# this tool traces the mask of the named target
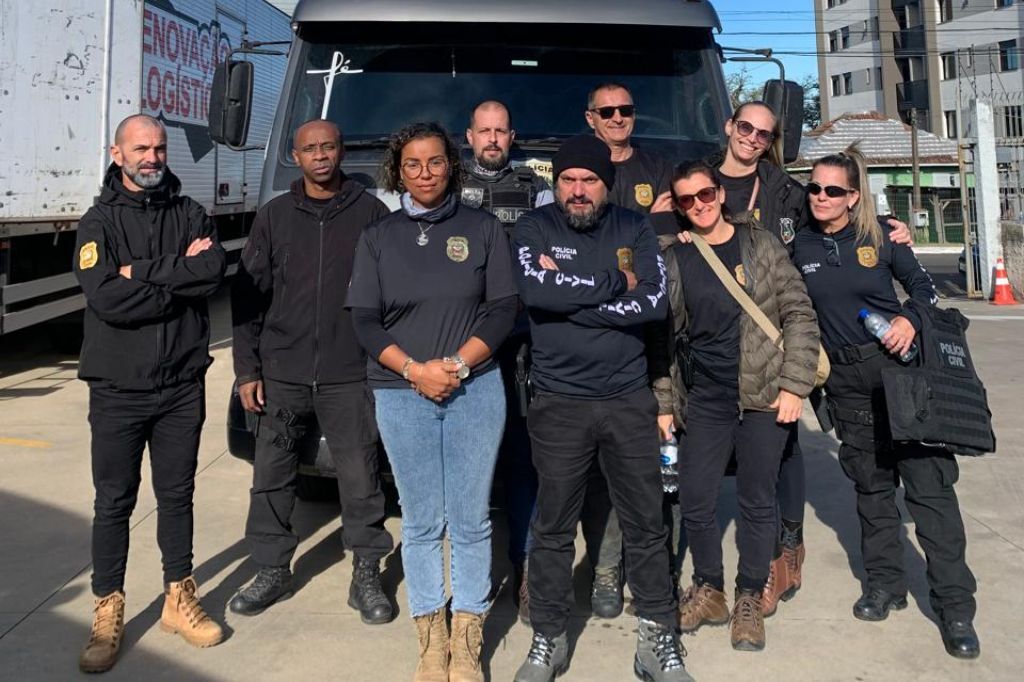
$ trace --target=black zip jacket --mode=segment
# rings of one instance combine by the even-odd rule
[[[808,226],[811,220],[805,188],[782,169],[765,159],[759,159],[757,166],[757,172],[760,182],[758,207],[760,216],[758,221],[763,228],[778,238],[791,255],[795,235]],[[725,149],[706,158],[705,162],[714,168],[720,168],[725,159]],[[742,216],[735,216],[737,220],[741,220]]]
[[[513,245],[518,264],[520,297],[528,311],[533,344],[531,380],[538,390],[585,399],[606,399],[620,396],[648,385],[643,323],[665,319],[667,309],[665,268],[654,233],[646,216],[609,204],[595,226],[583,232],[571,228],[558,204],[551,204],[528,213],[518,221],[513,233]],[[618,269],[621,262],[630,260],[638,282],[633,291],[627,292],[625,275]],[[541,255],[549,255],[559,267],[559,271],[545,270],[538,264]]]
[[[366,379],[366,357],[355,336],[349,311],[343,307],[351,275],[356,246],[363,228],[390,213],[382,202],[365,191],[360,183],[343,176],[340,191],[322,213],[307,200],[301,178],[292,183],[290,192],[271,200],[257,214],[232,286],[233,349],[235,373],[239,384],[264,378],[307,385],[356,382]]]
[[[206,298],[216,291],[222,280],[226,264],[225,254],[218,240],[214,224],[200,204],[180,194],[181,182],[168,170],[158,188],[131,193],[122,184],[120,166],[109,165],[100,196],[79,222],[73,268],[86,298],[84,337],[78,372],[80,379],[101,382],[126,390],[150,390],[202,377],[212,360],[209,354],[209,318]],[[186,250],[194,240],[209,237],[214,245],[197,256],[185,257]],[[131,278],[119,275],[119,268],[131,264]]]

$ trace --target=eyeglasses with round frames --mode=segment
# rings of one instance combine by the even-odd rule
[[[815,197],[823,191],[830,198],[837,198],[844,197],[856,190],[831,185],[825,186],[813,181],[808,183],[806,187],[809,194]]]
[[[597,113],[602,120],[607,120],[613,118],[617,110],[623,118],[632,118],[635,114],[636,109],[635,105],[619,105],[617,106],[604,106],[589,109],[590,113]]]
[[[747,137],[756,132],[756,138],[758,142],[767,145],[772,143],[775,138],[774,131],[757,128],[747,121],[743,120],[739,120],[735,122],[736,129],[741,137]]]
[[[678,205],[681,210],[686,211],[690,210],[694,205],[695,199],[699,199],[702,203],[707,204],[714,202],[718,194],[718,186],[711,186],[702,189],[693,194],[679,195],[676,200]]]
[[[448,165],[448,160],[443,157],[434,157],[429,160],[425,166],[421,161],[417,159],[409,159],[402,162],[401,167],[403,174],[411,178],[416,178],[421,177],[424,167],[426,167],[432,176],[442,175],[447,171]]]

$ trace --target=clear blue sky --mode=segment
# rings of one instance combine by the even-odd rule
[[[817,66],[813,0],[772,0],[757,2],[750,0],[711,0],[719,14],[723,29],[722,33],[716,37],[717,42],[724,47],[757,48],[770,47],[776,52],[775,56],[783,62],[788,79],[800,81],[807,73],[817,77]],[[776,65],[745,64],[750,73],[760,80],[779,77]],[[726,73],[743,68],[743,64],[726,64]]]

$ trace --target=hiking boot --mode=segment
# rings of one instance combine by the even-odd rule
[[[442,608],[432,613],[414,618],[419,644],[419,661],[412,682],[449,682],[449,634],[446,610]]]
[[[229,604],[229,609],[236,614],[250,616],[259,614],[275,603],[288,598],[293,595],[292,586],[292,575],[289,567],[261,567],[254,579],[234,596]]]
[[[637,644],[637,650],[634,661],[634,673],[637,678],[649,682],[694,682],[693,678],[686,672],[683,660],[686,653],[674,628],[640,618],[639,622]]]
[[[965,659],[973,659],[980,656],[980,644],[977,634],[970,621],[943,621],[940,629],[946,651],[953,657]]]
[[[774,615],[780,600],[787,601],[794,596],[798,588],[792,581],[792,575],[789,564],[784,554],[772,560],[768,577],[762,593],[762,602],[763,616],[768,617]]]
[[[111,669],[116,662],[124,630],[125,595],[123,591],[115,591],[101,598],[97,597],[94,603],[94,619],[88,642],[81,652],[79,659],[79,669],[85,673],[101,673]]]
[[[514,594],[513,599],[518,609],[518,619],[525,625],[530,625],[529,606],[528,571],[528,565],[525,561],[522,565],[515,568],[515,584],[518,591]]]
[[[765,631],[760,592],[737,589],[735,596],[735,602],[731,619],[731,644],[734,649],[742,651],[759,651],[765,648]]]
[[[532,639],[531,646],[526,659],[517,671],[513,682],[550,682],[565,673],[568,668],[568,646],[567,635],[563,633],[553,638],[549,638],[535,631]]]
[[[449,682],[484,682],[484,677],[481,666],[480,657],[482,643],[484,615],[457,611],[453,614],[451,630],[450,651]]]
[[[595,571],[591,599],[591,606],[593,614],[598,617],[609,619],[618,617],[622,613],[624,604],[621,571],[619,565],[610,567],[598,567]]]
[[[683,593],[679,606],[681,630],[686,633],[693,632],[703,625],[723,625],[728,622],[730,614],[725,593],[706,583],[699,585],[695,582]]]
[[[878,588],[872,588],[861,596],[853,606],[853,615],[858,619],[868,621],[881,621],[887,618],[890,610],[901,610],[907,607],[908,603],[905,595],[900,596]]]
[[[169,583],[165,593],[165,600],[162,612],[160,626],[163,631],[173,634],[178,634],[190,644],[197,647],[204,648],[218,645],[223,639],[223,629],[207,615],[199,600],[197,585],[194,576],[189,576],[181,581]]]
[[[350,607],[359,611],[362,622],[366,624],[382,624],[390,622],[394,617],[393,607],[382,589],[379,561],[361,558],[356,555],[353,566],[353,575],[347,603]]]

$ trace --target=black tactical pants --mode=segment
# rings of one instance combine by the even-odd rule
[[[917,444],[895,444],[890,443],[882,374],[887,369],[898,365],[890,354],[879,354],[853,364],[833,363],[831,376],[826,387],[840,441],[839,460],[844,471],[855,485],[862,537],[862,552],[869,588],[880,588],[898,595],[906,595],[907,585],[902,561],[903,551],[900,540],[901,521],[896,502],[896,489],[902,481],[905,491],[905,503],[914,521],[917,537],[926,556],[931,607],[942,620],[972,620],[975,614],[976,581],[965,560],[966,539],[954,485],[958,478],[958,467],[953,455]]]
[[[193,496],[200,435],[205,417],[205,396],[203,378],[153,390],[121,390],[98,384],[91,384],[89,394],[89,420],[91,428],[91,460],[95,495],[92,546],[93,569],[92,588],[95,596],[104,596],[123,588],[129,545],[129,521],[137,500],[144,449],[148,444],[153,488],[157,503],[157,541],[161,552],[164,582],[178,582],[192,573]]]
[[[552,638],[565,631],[573,603],[572,575],[574,555],[574,539],[593,462],[597,459],[608,483],[611,498],[620,520],[624,538],[627,577],[637,615],[673,627],[676,607],[670,576],[666,532],[661,511],[662,492],[656,418],[658,404],[648,388],[618,398],[605,400],[583,400],[543,393],[535,397],[529,412],[529,425],[539,482],[537,509],[532,528],[534,545],[529,558],[530,615],[534,630]]]
[[[289,566],[299,539],[289,523],[294,506],[298,464],[297,443],[304,436],[311,417],[315,416],[327,443],[336,472],[343,518],[343,541],[357,556],[379,561],[393,549],[392,537],[384,528],[385,500],[380,485],[377,449],[378,436],[371,395],[363,382],[320,385],[315,393],[311,386],[264,380],[266,410],[259,419],[251,496],[246,532],[254,562],[261,566]]]

